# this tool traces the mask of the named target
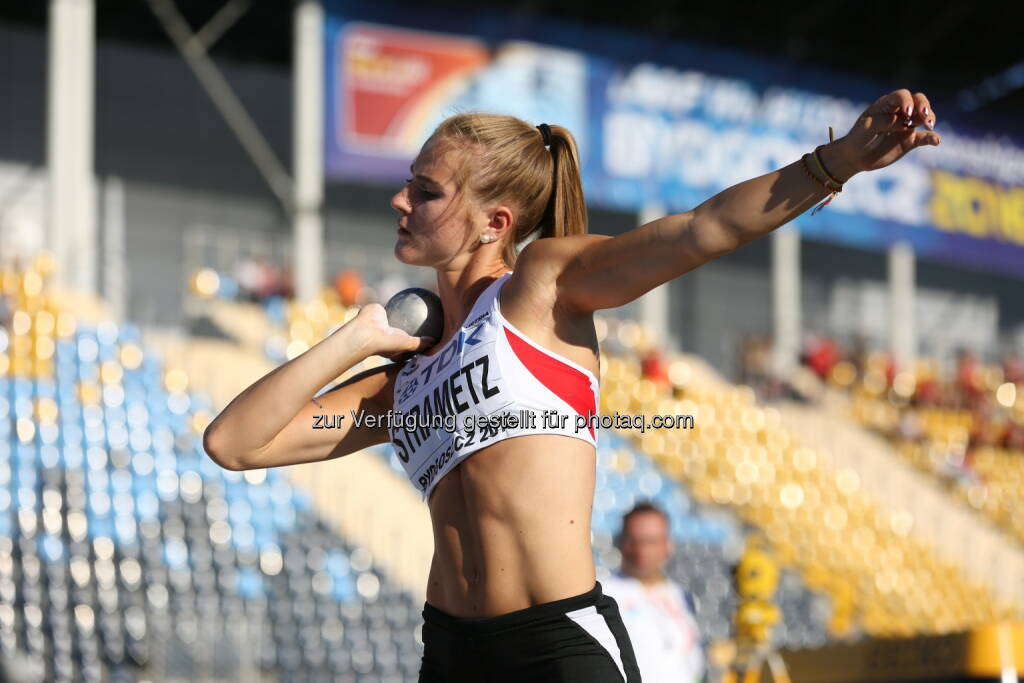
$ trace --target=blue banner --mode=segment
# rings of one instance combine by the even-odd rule
[[[871,101],[895,88],[783,60],[685,44],[661,42],[637,35],[487,12],[448,12],[383,2],[368,4],[338,0],[328,1],[326,173],[335,179],[400,182],[423,141],[440,121],[456,112],[476,109],[513,114],[533,123],[558,123],[572,130],[580,146],[585,194],[592,205],[633,211],[655,203],[672,212],[690,209],[726,187],[792,163],[805,152],[826,141],[830,124],[842,136]],[[808,211],[793,222],[805,236],[863,248],[882,249],[898,241],[909,241],[922,257],[1019,275],[1024,274],[1024,150],[1015,138],[1020,126],[991,117],[955,115],[956,106],[931,97],[943,138],[941,146],[920,148],[890,168],[854,177],[839,197],[813,218]]]

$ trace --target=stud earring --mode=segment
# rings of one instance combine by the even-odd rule
[[[485,233],[480,236],[480,241],[485,244],[490,242],[494,239],[492,235],[488,234]]]

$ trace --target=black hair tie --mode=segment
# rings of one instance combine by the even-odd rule
[[[542,123],[536,126],[540,131],[543,139],[543,143],[545,147],[550,147],[552,143],[552,135],[551,130],[549,125],[545,123]]]

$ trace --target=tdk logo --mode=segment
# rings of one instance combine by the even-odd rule
[[[482,322],[474,328],[468,336],[464,330],[460,330],[458,341],[458,351],[461,351],[466,344],[471,345],[475,345],[482,342],[482,340],[478,338],[484,326]]]
[[[484,341],[479,338],[483,331],[484,323],[480,322],[468,335],[464,329],[460,331],[458,336],[454,339],[439,353],[434,356],[424,358],[425,364],[420,371],[424,385],[429,382],[434,375],[444,369],[456,358],[460,356],[465,346],[474,346]]]

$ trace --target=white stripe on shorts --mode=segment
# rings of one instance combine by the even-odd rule
[[[617,642],[605,619],[597,610],[595,606],[590,606],[566,613],[566,615],[586,631],[608,651],[623,677],[623,681],[627,680]]]

